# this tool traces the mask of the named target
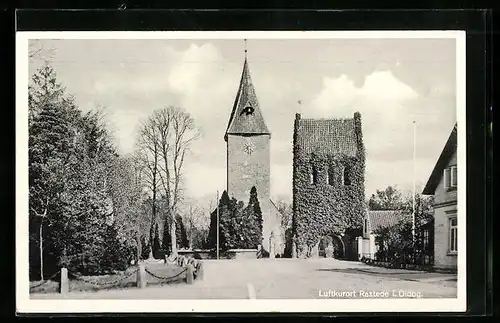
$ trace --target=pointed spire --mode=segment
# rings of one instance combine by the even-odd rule
[[[270,133],[264,121],[259,105],[253,84],[251,79],[247,57],[246,40],[245,41],[245,58],[239,87],[233,107],[226,132],[225,137],[226,142],[228,134],[244,134],[248,135],[252,134],[257,135],[270,134]]]
[[[244,39],[245,45],[245,51],[244,49],[245,57],[245,63],[247,60],[247,39]]]

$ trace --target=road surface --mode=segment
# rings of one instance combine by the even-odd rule
[[[52,299],[56,298],[77,299],[231,299],[307,299],[330,298],[455,298],[457,294],[456,275],[374,267],[358,262],[343,261],[334,259],[318,258],[320,259],[259,259],[237,260],[204,260],[204,279],[191,285],[183,284],[152,286],[142,289],[136,288],[90,292],[71,292],[67,295],[53,294],[32,294],[31,299]]]

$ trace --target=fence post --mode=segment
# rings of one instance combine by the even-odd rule
[[[137,287],[141,288],[145,288],[147,283],[146,278],[145,267],[144,263],[140,263],[138,264],[137,277]]]
[[[187,284],[193,284],[194,280],[194,276],[193,278],[194,273],[193,266],[191,265],[187,265],[186,280]]]
[[[69,291],[69,287],[68,272],[67,268],[61,268],[61,270],[60,275],[61,273],[60,280],[60,293],[63,294],[67,294]]]

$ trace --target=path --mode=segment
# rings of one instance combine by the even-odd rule
[[[311,299],[325,297],[329,291],[344,292],[355,291],[355,298],[359,298],[361,291],[380,291],[388,293],[390,297],[397,297],[411,293],[426,298],[456,297],[456,276],[452,275],[397,269],[389,269],[374,267],[358,262],[323,259],[260,259],[238,260],[204,260],[204,266],[205,272],[203,281],[197,281],[192,285],[180,284],[160,286],[151,286],[144,289],[134,289],[114,290],[86,293],[70,293],[66,298],[135,299],[243,299],[247,298],[268,299]],[[63,295],[53,294],[51,295],[33,295],[32,298],[59,298]],[[337,298],[352,298],[353,294],[341,296],[333,295]]]

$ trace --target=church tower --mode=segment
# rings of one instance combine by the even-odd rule
[[[251,78],[245,49],[245,59],[238,91],[234,103],[225,135],[225,140],[227,144],[227,189],[229,196],[248,204],[251,187],[256,187],[263,218],[263,240],[262,245],[264,250],[268,251],[271,232],[270,213],[271,204],[270,197],[270,132],[265,123],[257,98]]]

